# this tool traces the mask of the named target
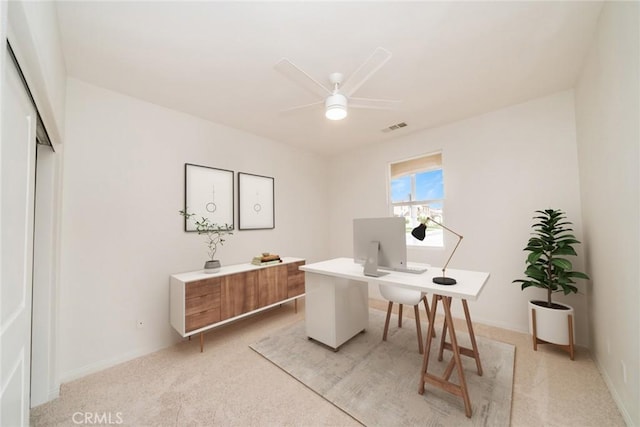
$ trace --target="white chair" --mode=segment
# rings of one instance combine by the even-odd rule
[[[418,306],[421,300],[424,304],[427,317],[427,322],[430,316],[430,311],[426,296],[426,293],[409,289],[405,289],[379,284],[380,294],[389,301],[383,335],[383,341],[386,341],[393,304],[395,303],[399,304],[398,321],[398,327],[402,328],[402,315],[403,305],[410,305],[414,307],[416,326],[418,339],[419,353],[423,355],[423,343],[420,322],[419,310]]]

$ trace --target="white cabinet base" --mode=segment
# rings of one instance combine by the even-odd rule
[[[305,293],[306,297],[305,310],[306,332],[308,337],[324,344],[336,350],[341,345],[368,327],[368,287],[366,282],[358,281],[306,272],[305,279]]]

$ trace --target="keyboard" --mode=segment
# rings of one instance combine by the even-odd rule
[[[427,268],[421,267],[423,268],[415,267],[395,267],[397,268],[387,269],[389,270],[399,272],[409,273],[416,274],[421,274],[427,271]],[[382,269],[384,268],[379,268]]]

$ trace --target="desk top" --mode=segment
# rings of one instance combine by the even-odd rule
[[[442,276],[442,269],[429,266],[426,272],[419,274],[391,271],[386,275],[379,277],[364,276],[363,266],[354,262],[353,258],[337,258],[329,260],[306,265],[299,268],[306,272],[361,281],[374,284],[382,284],[418,290],[429,293],[474,301],[478,298],[490,275],[488,272],[481,272],[453,269],[446,269],[446,276],[455,278],[458,283],[454,285],[441,285],[431,282],[434,277]],[[420,265],[411,263],[411,267]]]

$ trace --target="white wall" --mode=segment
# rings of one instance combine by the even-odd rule
[[[606,2],[603,8],[596,37],[588,56],[576,89],[576,115],[584,230],[587,246],[587,260],[592,281],[589,298],[589,312],[592,334],[592,350],[603,374],[629,425],[640,425],[640,317],[638,309],[640,305],[639,278],[640,205],[639,184],[640,154],[639,61],[640,43],[638,2]],[[626,364],[627,380],[623,376],[622,363]]]
[[[523,277],[526,254],[523,250],[530,235],[531,219],[536,209],[557,208],[565,210],[573,223],[577,238],[581,239],[581,221],[574,119],[573,93],[568,91],[437,128],[417,132],[393,141],[344,154],[332,159],[330,173],[331,191],[331,256],[350,256],[352,252],[352,218],[390,215],[387,199],[388,163],[440,150],[443,154],[446,224],[465,237],[451,262],[450,267],[491,272],[491,278],[478,301],[470,304],[472,320],[521,331],[527,331],[527,300],[545,298],[544,290],[530,288],[523,292],[512,280]],[[409,261],[427,262],[435,266],[443,265],[456,238],[445,232],[447,250],[414,249],[408,252]],[[585,297],[583,293],[565,298],[560,295],[556,299],[571,304],[576,310],[578,344],[588,345]],[[574,264],[577,269],[584,269],[581,250],[578,246],[579,255]],[[578,284],[579,289],[584,290],[585,284]],[[458,316],[462,312],[456,304]]]
[[[324,158],[265,139],[70,79],[68,83],[63,203],[59,346],[62,378],[68,380],[122,361],[172,344],[180,338],[169,326],[169,274],[201,269],[207,256],[203,236],[183,232],[183,218],[177,214],[184,204],[184,163],[191,163],[275,177],[276,226],[274,230],[236,231],[218,251],[218,256],[224,264],[249,262],[254,255],[266,251],[317,261],[328,256],[326,162]],[[145,328],[138,329],[136,320],[144,320]]]

